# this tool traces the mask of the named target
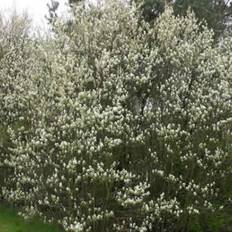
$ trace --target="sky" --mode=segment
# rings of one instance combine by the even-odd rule
[[[45,19],[45,15],[48,15],[48,10],[47,3],[48,3],[52,2],[49,0],[0,0],[0,12],[3,13],[4,17],[6,17],[13,13],[15,11],[20,14],[27,12],[29,16],[33,21],[33,25],[36,26],[41,27],[45,27],[46,29],[47,20]],[[67,13],[67,4],[68,0],[57,0],[60,4],[59,3],[58,14],[60,15],[65,14],[66,11]]]

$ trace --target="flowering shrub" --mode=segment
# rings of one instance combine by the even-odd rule
[[[21,118],[27,110],[27,93],[26,89],[29,89],[30,78],[27,76],[34,61],[31,58],[31,52],[28,32],[30,24],[27,18],[15,15],[13,15],[9,20],[6,20],[0,15],[0,170],[1,168],[0,186],[4,185],[3,183],[5,175],[7,175],[9,171],[9,167],[5,159],[9,154],[9,150],[11,143],[7,129],[8,128],[16,129],[22,121]],[[4,159],[6,163],[4,165]]]
[[[232,72],[231,41],[214,45],[212,32],[206,28],[202,31],[191,13],[186,17],[174,17],[171,9],[167,9],[152,26],[142,21],[137,9],[133,6],[126,6],[119,2],[108,4],[101,8],[79,9],[71,26],[56,19],[54,39],[38,43],[28,40],[29,58],[18,52],[13,52],[13,58],[1,60],[1,84],[1,107],[0,116],[3,120],[10,142],[3,164],[12,167],[13,173],[7,177],[2,188],[4,198],[25,208],[24,215],[39,214],[47,220],[59,222],[65,229],[77,232],[100,231],[178,231],[186,229],[191,219],[206,212],[212,212],[222,209],[227,197],[224,186],[231,171],[231,148],[229,142],[231,131],[232,90],[231,81]]]

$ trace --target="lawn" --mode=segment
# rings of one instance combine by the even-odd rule
[[[13,209],[4,205],[0,205],[0,232],[62,232],[64,231],[56,226],[51,225],[42,223],[39,219],[34,219],[26,221],[21,217],[17,215],[17,212]]]

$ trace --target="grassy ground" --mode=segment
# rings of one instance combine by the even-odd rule
[[[34,219],[32,220],[26,221],[22,218],[18,216],[15,210],[4,205],[0,205],[0,232],[62,232],[64,231],[58,228],[58,227],[46,224],[43,223],[38,220]]]

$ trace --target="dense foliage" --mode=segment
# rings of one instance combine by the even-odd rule
[[[37,214],[50,221],[56,221],[63,225],[65,229],[77,232],[118,231],[161,231],[187,231],[191,223],[204,215],[218,212],[230,203],[231,190],[228,188],[231,175],[231,150],[232,76],[232,42],[229,38],[216,45],[213,41],[213,33],[203,26],[199,26],[195,17],[190,13],[184,17],[175,17],[170,7],[152,24],[143,21],[135,5],[127,6],[117,1],[100,8],[79,8],[72,26],[67,29],[68,25],[59,19],[55,19],[53,38],[45,41],[32,39],[20,33],[20,37],[14,42],[6,36],[0,35],[3,51],[0,62],[0,95],[1,141],[1,167],[7,174],[2,182],[2,197],[24,208],[24,216]]]

